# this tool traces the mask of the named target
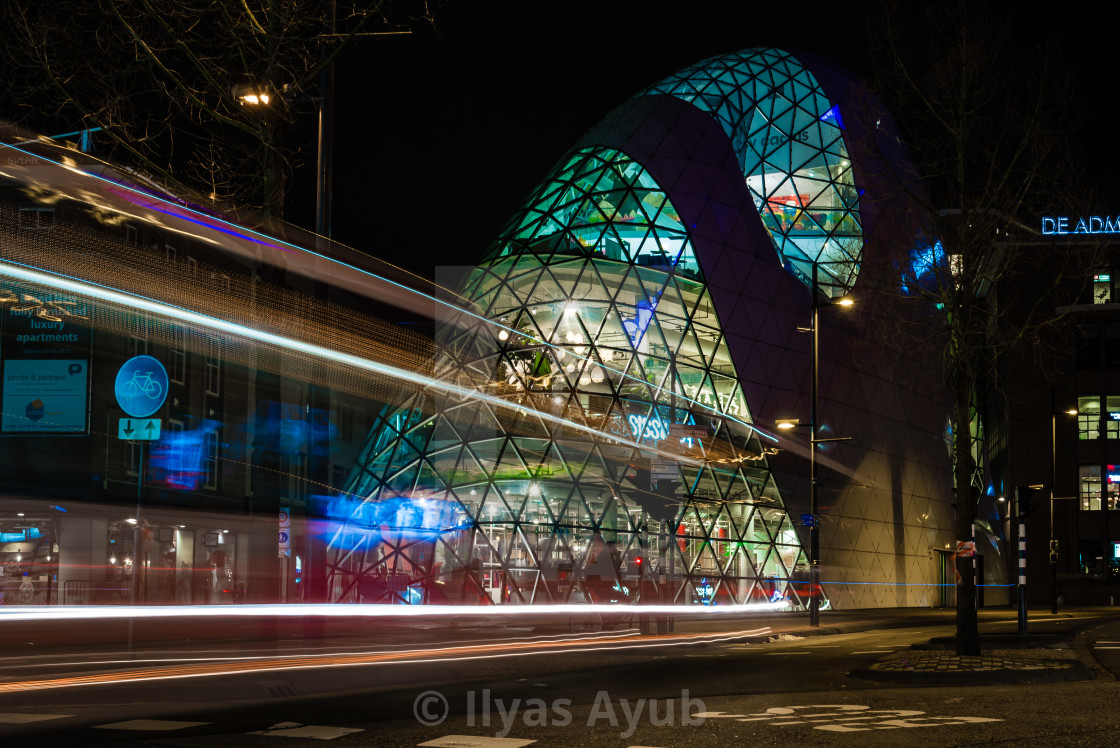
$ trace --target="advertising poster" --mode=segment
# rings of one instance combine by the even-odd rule
[[[0,348],[0,402],[3,411],[0,417],[0,435],[48,434],[85,434],[88,429],[90,330],[85,324],[89,315],[85,305],[59,296],[35,295],[0,289],[0,320],[2,324],[2,344]]]
[[[4,361],[2,406],[3,413],[0,429],[4,432],[34,433],[43,432],[84,433],[86,426],[87,380],[87,360],[15,359]]]

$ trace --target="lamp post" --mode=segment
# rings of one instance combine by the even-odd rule
[[[1069,497],[1056,497],[1056,420],[1057,414],[1053,407],[1053,393],[1052,396],[1051,418],[1052,422],[1051,465],[1051,476],[1050,485],[1051,489],[1049,526],[1050,532],[1049,557],[1050,565],[1050,590],[1051,610],[1052,614],[1056,614],[1058,605],[1057,581],[1058,571],[1058,546],[1054,530],[1054,502],[1060,498],[1071,498]],[[1070,409],[1063,412],[1069,415],[1075,416],[1079,413],[1077,409]]]
[[[810,507],[811,523],[809,527],[809,546],[810,578],[809,599],[810,627],[819,627],[820,594],[820,566],[818,513],[819,509],[818,490],[818,479],[816,473],[816,450],[819,443],[845,440],[850,437],[817,439],[819,386],[819,307],[818,264],[814,262],[812,268],[811,302],[812,320],[810,331],[812,335],[811,416],[808,426],[810,430]],[[801,425],[798,419],[779,419],[776,423],[777,428],[788,429]],[[853,304],[852,298],[842,297],[828,304],[849,307]]]

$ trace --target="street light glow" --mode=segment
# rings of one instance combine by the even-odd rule
[[[800,419],[777,419],[775,423],[776,428],[784,430],[792,429],[799,425],[800,425]]]

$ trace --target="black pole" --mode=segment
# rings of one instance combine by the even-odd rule
[[[1053,389],[1051,395],[1052,427],[1052,453],[1050,486],[1051,490],[1049,527],[1050,531],[1050,552],[1049,556],[1050,566],[1050,597],[1052,614],[1056,614],[1058,606],[1057,599],[1057,566],[1058,560],[1054,529],[1054,505],[1056,486],[1056,414],[1054,406]]]
[[[1025,636],[1028,632],[1026,584],[1026,571],[1025,567],[1026,559],[1026,508],[1025,503],[1029,501],[1029,489],[1019,487],[1017,491],[1018,549],[1018,633]]]
[[[316,179],[317,192],[316,206],[316,234],[328,240],[332,235],[331,218],[332,209],[333,133],[334,63],[331,62],[324,67],[320,74],[320,84],[318,114],[317,168]],[[326,0],[325,4],[327,35],[335,34],[335,0]],[[325,42],[323,55],[328,54]]]
[[[812,519],[810,527],[810,600],[809,604],[810,614],[809,626],[819,627],[820,583],[818,509],[818,492],[816,469],[818,404],[819,355],[818,282],[817,263],[813,262],[812,297],[812,336],[811,412],[810,425],[810,512]]]

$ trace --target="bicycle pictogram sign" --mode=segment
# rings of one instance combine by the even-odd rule
[[[156,412],[163,404],[167,395],[169,381],[166,370],[160,361],[151,356],[141,355],[129,359],[118,371],[115,382],[115,392],[118,403],[127,414],[135,418],[144,418]]]

